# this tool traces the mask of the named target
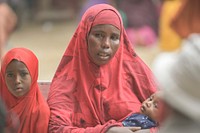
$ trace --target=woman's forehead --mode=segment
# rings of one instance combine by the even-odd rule
[[[118,28],[119,29],[121,29],[121,20],[117,13],[112,10],[104,10],[102,11],[98,14],[97,15],[94,20],[93,23],[92,27],[93,26],[94,26],[102,24],[110,24]]]

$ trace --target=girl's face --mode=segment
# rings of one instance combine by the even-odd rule
[[[155,93],[155,94],[152,95],[147,99],[143,102],[140,110],[140,113],[144,114],[148,116],[152,119],[157,122],[159,121],[159,117],[158,113],[159,115],[159,110],[160,100],[158,96],[159,95]]]
[[[5,79],[7,87],[11,94],[12,93],[14,96],[19,97],[20,97],[24,95],[30,90],[31,84],[31,76],[28,69],[27,68],[25,64],[19,61],[15,60],[12,60],[8,65],[6,69],[5,75]]]
[[[112,25],[107,25],[103,24],[105,25],[97,25],[93,27],[92,28],[88,36],[88,51],[91,58],[94,63],[100,66],[101,65],[103,65],[109,62],[110,60],[115,54],[119,47],[120,43],[120,30],[114,26]]]

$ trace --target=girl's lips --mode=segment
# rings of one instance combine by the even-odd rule
[[[22,91],[24,89],[20,87],[18,88],[16,88],[15,91],[18,92]]]
[[[102,53],[98,53],[98,56],[100,56],[104,57],[109,56],[109,53],[105,53],[101,52]]]
[[[99,56],[107,56],[109,54],[105,53],[98,53]]]

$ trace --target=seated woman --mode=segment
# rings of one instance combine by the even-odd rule
[[[16,133],[47,133],[49,118],[50,113],[49,108],[40,91],[37,83],[38,75],[38,60],[34,53],[27,49],[23,48],[14,48],[7,52],[2,61],[1,72],[2,79],[0,85],[0,96],[5,103],[9,114],[15,114],[19,119],[19,127]],[[8,121],[6,128],[10,129],[13,125],[12,121]]]
[[[122,122],[127,116],[140,110],[141,103],[156,91],[156,85],[151,71],[135,52],[125,32],[120,14],[116,9],[109,5],[105,4],[99,4],[91,7],[84,14],[63,56],[52,82],[48,98],[48,103],[50,107],[51,113],[49,125],[49,132],[51,133],[59,132],[100,133],[122,133],[134,131],[139,128],[129,127],[123,127]]]

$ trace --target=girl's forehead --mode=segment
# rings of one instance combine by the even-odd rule
[[[26,68],[27,69],[26,65],[21,61],[16,60],[12,60],[6,67],[6,72],[7,70],[18,69],[22,69]]]
[[[14,59],[10,61],[7,66],[11,64],[24,64],[25,66],[25,63],[16,59]]]

